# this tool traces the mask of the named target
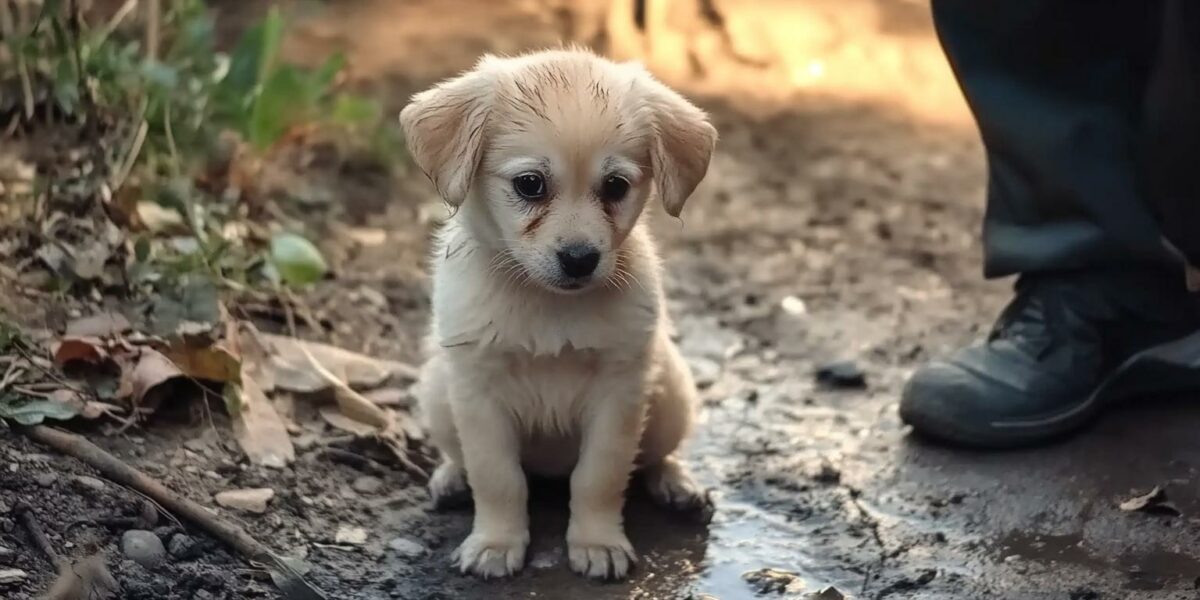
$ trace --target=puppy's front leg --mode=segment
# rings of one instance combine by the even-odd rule
[[[474,522],[472,532],[455,553],[455,559],[463,573],[470,572],[485,578],[512,575],[523,566],[529,539],[527,503],[527,483],[520,462],[520,442],[517,426],[511,415],[484,393],[470,398],[456,397],[453,407],[454,419],[461,443],[465,468],[474,503]]]
[[[636,556],[624,532],[622,511],[629,479],[638,450],[645,409],[641,391],[638,386],[622,384],[594,399],[584,417],[579,461],[571,477],[571,515],[567,533],[570,565],[575,572],[595,578],[624,578]]]

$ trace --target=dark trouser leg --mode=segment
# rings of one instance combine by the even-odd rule
[[[1172,264],[1161,243],[1161,233],[1140,189],[1135,152],[1142,104],[1161,23],[1161,2],[1150,0],[1115,0],[1104,2],[1069,0],[1005,0],[999,3],[970,0],[933,0],[937,31],[978,123],[987,150],[990,174],[988,205],[984,228],[985,270],[989,276],[1113,266],[1130,263]]]
[[[990,276],[1021,274],[1015,297],[987,341],[920,368],[909,382],[900,403],[901,417],[918,431],[953,442],[998,447],[1034,443],[1079,428],[1108,400],[1107,389],[1147,391],[1159,386],[1200,384],[1195,368],[1175,371],[1177,378],[1161,377],[1164,371],[1121,368],[1133,355],[1200,329],[1200,302],[1184,290],[1183,263],[1163,242],[1163,224],[1179,217],[1146,185],[1144,113],[1148,87],[1162,29],[1163,2],[1128,0],[1089,2],[1076,0],[934,0],[934,14],[939,34],[977,121],[987,150],[990,172],[988,204],[984,225],[985,271]],[[1119,381],[1125,372],[1151,376],[1152,381]],[[1190,345],[1168,356],[1185,356]]]

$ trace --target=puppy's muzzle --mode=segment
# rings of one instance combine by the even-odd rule
[[[601,254],[593,245],[582,243],[572,243],[563,247],[556,252],[561,271],[565,278],[572,280],[584,280],[593,274],[600,261]]]

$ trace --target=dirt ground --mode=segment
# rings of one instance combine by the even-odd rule
[[[531,506],[534,539],[526,570],[512,580],[481,582],[450,570],[448,556],[470,529],[470,511],[433,512],[424,490],[399,471],[369,474],[335,461],[316,447],[303,449],[295,465],[279,471],[247,466],[220,421],[188,426],[187,419],[162,416],[143,429],[96,441],[199,502],[229,488],[271,487],[277,495],[264,515],[226,511],[262,540],[313,565],[310,579],[336,599],[800,598],[831,585],[852,598],[973,599],[1156,599],[1200,597],[1200,406],[1185,402],[1142,402],[1113,410],[1082,435],[1047,448],[982,454],[941,447],[914,438],[895,416],[898,391],[920,363],[978,337],[1005,300],[1008,283],[982,281],[978,235],[985,183],[984,159],[973,128],[924,119],[899,106],[806,89],[772,102],[699,85],[685,89],[711,113],[722,137],[709,177],[687,206],[682,222],[653,214],[667,265],[668,292],[682,347],[703,389],[704,417],[687,457],[703,483],[714,490],[718,511],[711,526],[700,526],[659,510],[634,493],[627,510],[627,529],[643,560],[629,582],[589,583],[571,574],[565,563],[566,494],[554,482],[536,485]],[[84,468],[20,439],[0,439],[0,568],[20,568],[31,574],[25,582],[0,588],[3,598],[30,599],[53,575],[10,515],[19,500],[31,501],[55,543],[73,553],[103,548],[128,598],[224,599],[277,597],[270,580],[194,530],[162,522],[156,531],[173,550],[165,564],[150,572],[121,557],[120,530],[72,520],[138,511],[138,498],[108,482],[97,491]],[[321,335],[334,343],[382,357],[413,361],[429,303],[423,265],[427,233],[445,212],[415,170],[395,185],[349,188],[326,243],[338,275],[310,299],[333,327]],[[470,65],[479,53],[552,45],[560,37],[562,21],[542,16],[535,3],[358,0],[312,15],[290,43],[297,56],[344,48],[360,81],[397,109],[409,93]],[[866,389],[829,389],[815,383],[819,365],[851,359],[867,373]],[[1162,485],[1182,516],[1123,512],[1119,501]],[[358,526],[368,532],[365,545],[337,543],[337,531]],[[225,17],[238,23],[256,10],[227,1]],[[933,36],[926,23],[908,26],[905,36]],[[368,243],[362,233],[379,231],[386,240]]]

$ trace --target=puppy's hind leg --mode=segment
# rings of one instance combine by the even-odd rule
[[[418,393],[421,409],[430,438],[441,454],[441,461],[430,478],[429,489],[434,508],[439,510],[462,507],[470,504],[471,496],[464,469],[461,446],[453,419],[449,397],[448,381],[445,377],[444,367],[436,357],[426,365],[421,376],[421,383]]]
[[[679,447],[690,432],[698,402],[693,381],[687,366],[672,343],[666,342],[662,351],[664,365],[651,394],[648,418],[641,442],[641,478],[651,498],[661,506],[690,513],[706,523],[711,519],[714,509],[710,495],[696,483],[687,468],[678,457]]]

